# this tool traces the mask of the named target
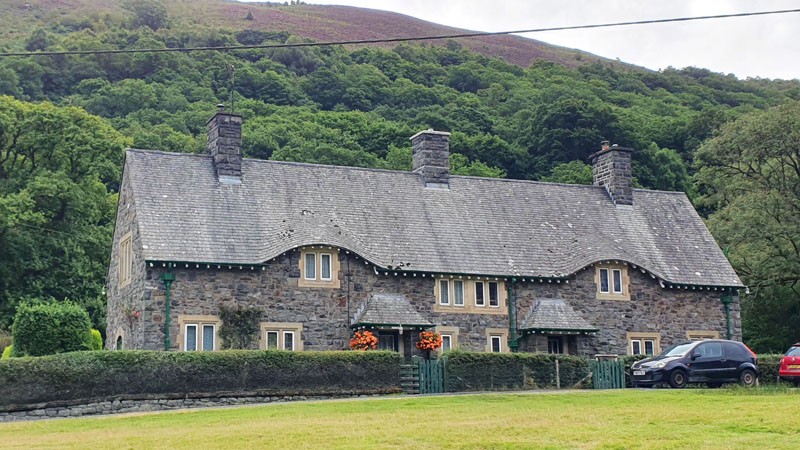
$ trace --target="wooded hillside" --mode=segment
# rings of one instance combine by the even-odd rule
[[[424,128],[452,131],[453,172],[460,174],[578,183],[592,182],[586,159],[604,139],[634,148],[636,184],[645,188],[686,191],[708,216],[726,206],[732,197],[719,198],[726,177],[696,179],[696,172],[714,164],[724,152],[707,152],[695,162],[696,152],[724,123],[800,99],[800,81],[741,80],[694,67],[653,72],[514,37],[509,48],[524,48],[534,63],[524,68],[488,53],[520,61],[473,40],[448,41],[441,45],[347,48],[336,46],[259,49],[222,52],[149,53],[21,57],[0,57],[0,110],[0,325],[9,326],[15,306],[24,299],[75,299],[91,309],[96,326],[103,328],[103,291],[123,150],[125,146],[180,152],[203,152],[206,122],[221,101],[244,116],[244,147],[248,157],[407,170],[411,164],[410,136]],[[240,4],[213,0],[187,1],[131,0],[119,3],[82,0],[34,0],[22,4],[5,0],[0,3],[5,33],[0,39],[3,51],[134,49],[297,43],[311,37],[334,40],[351,32],[354,23],[375,24],[387,35],[406,35],[410,29],[391,30],[383,13],[352,8]],[[800,299],[792,284],[776,277],[782,301],[796,317],[800,316]],[[761,350],[776,350],[794,338],[789,330]],[[759,309],[751,306],[748,320],[759,317]],[[420,24],[412,33],[431,33]],[[468,50],[483,47],[484,55]],[[79,13],[90,6],[92,14]]]

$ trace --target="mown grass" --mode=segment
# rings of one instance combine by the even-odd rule
[[[652,390],[592,391],[383,398],[377,399],[275,404],[212,410],[188,410],[172,412],[0,424],[0,445],[4,448],[103,448],[111,445],[115,448],[273,448],[310,449],[325,448],[362,449],[439,448],[480,449],[484,448],[675,449],[724,449],[747,448],[796,449],[800,440],[800,391],[794,390],[721,390]]]

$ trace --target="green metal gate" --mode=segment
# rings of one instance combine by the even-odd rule
[[[424,394],[441,393],[445,391],[444,380],[444,375],[445,365],[444,360],[435,359],[437,360],[415,360],[413,364],[418,365],[419,381],[419,393]]]
[[[626,379],[624,363],[621,361],[603,360],[592,361],[590,367],[592,374],[593,385],[595,389],[621,389],[626,387]]]

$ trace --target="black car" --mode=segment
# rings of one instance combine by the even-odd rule
[[[631,370],[631,382],[634,387],[667,384],[674,388],[683,388],[688,383],[705,383],[710,387],[718,387],[724,383],[739,383],[746,386],[754,386],[758,377],[757,356],[741,342],[715,339],[680,344],[670,347],[658,355],[634,363]]]

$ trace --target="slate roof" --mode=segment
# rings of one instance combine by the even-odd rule
[[[597,261],[620,260],[639,266],[667,282],[678,284],[738,287],[742,284],[684,193],[633,190],[634,206],[615,207],[603,187],[459,176],[450,176],[450,189],[426,189],[417,174],[407,172],[244,159],[242,184],[221,184],[216,180],[210,156],[128,149],[125,170],[133,192],[144,257],[148,261],[210,262],[260,264],[298,246],[322,244],[348,249],[383,269],[442,273],[534,277],[565,277]]]
[[[434,325],[424,318],[410,303],[403,294],[373,294],[356,314],[352,323],[353,326],[362,325],[398,325],[424,327],[429,327]]]
[[[567,304],[561,299],[540,299],[533,304],[530,311],[520,327],[521,330],[544,331],[570,331],[593,332],[598,331],[598,328],[592,325],[581,317],[572,307]]]

